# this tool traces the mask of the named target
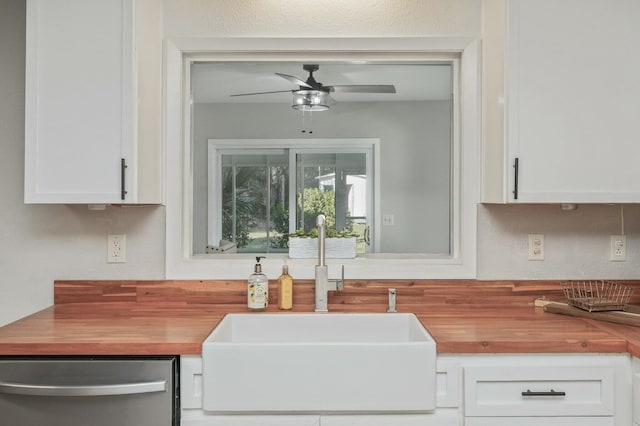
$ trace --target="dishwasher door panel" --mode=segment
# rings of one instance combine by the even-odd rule
[[[177,426],[177,403],[175,381],[177,359],[172,356],[159,359],[107,359],[85,358],[63,359],[58,358],[0,359],[0,426],[33,426],[37,425],[60,426],[134,426]]]

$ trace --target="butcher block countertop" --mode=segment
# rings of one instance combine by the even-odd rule
[[[246,312],[246,283],[242,281],[57,281],[54,285],[55,305],[0,328],[0,355],[121,355],[200,354],[202,342],[216,326],[226,313]],[[436,341],[438,354],[518,353],[629,353],[640,357],[640,328],[600,321],[544,312],[542,308],[534,306],[534,300],[543,297],[553,300],[564,300],[557,281],[394,280],[346,280],[344,292],[329,293],[329,312],[386,312],[388,288],[397,288],[397,311],[415,313]],[[277,290],[274,280],[270,284],[270,305],[267,312],[313,312],[313,281],[300,279],[294,283],[294,311],[278,311],[277,306]],[[640,294],[636,294],[631,303],[640,304]],[[630,285],[640,287],[640,282],[626,281]]]

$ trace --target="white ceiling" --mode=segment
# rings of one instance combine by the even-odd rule
[[[320,69],[314,73],[314,78],[326,86],[358,84],[393,84],[396,88],[396,94],[370,94],[336,93],[330,95],[338,102],[445,100],[450,99],[451,89],[451,64],[363,64],[341,63],[320,63]],[[195,63],[192,73],[195,103],[268,103],[291,102],[291,92],[249,96],[229,97],[234,94],[297,89],[298,87],[274,73],[291,75],[305,81],[309,74],[302,69],[303,63],[281,62],[257,63],[237,62],[233,63]]]

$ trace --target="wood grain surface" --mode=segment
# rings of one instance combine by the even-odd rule
[[[56,281],[54,287],[55,306],[0,328],[0,355],[17,354],[199,354],[202,342],[227,312],[246,312],[246,282],[238,280],[170,280],[166,281]],[[386,312],[389,288],[396,288],[398,312],[414,312],[436,340],[438,353],[550,353],[573,352],[630,352],[640,355],[640,336],[634,327],[548,313],[533,304],[541,296],[551,300],[564,300],[558,281],[399,280],[346,280],[344,291],[329,293],[329,310],[335,312]],[[266,312],[313,312],[314,286],[312,280],[295,280],[294,285],[294,306],[292,311],[279,311],[277,307],[277,289],[274,281],[270,282],[270,305]],[[628,285],[640,286],[640,281],[625,281]],[[638,302],[639,295],[635,295],[631,303]]]

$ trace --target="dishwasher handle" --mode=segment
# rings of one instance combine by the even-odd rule
[[[73,397],[96,396],[104,396],[125,395],[150,393],[166,391],[166,379],[157,381],[102,385],[41,385],[6,382],[0,382],[0,394],[28,395],[29,396],[52,396]]]

